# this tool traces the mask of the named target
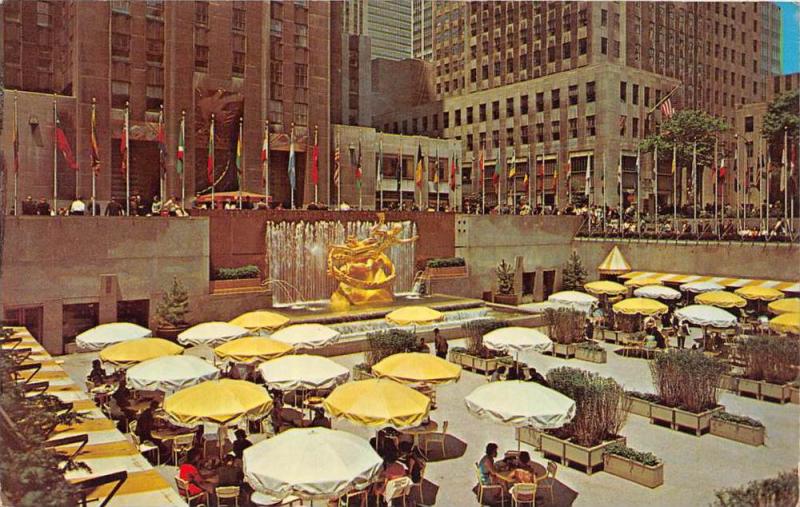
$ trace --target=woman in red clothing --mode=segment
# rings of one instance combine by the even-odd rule
[[[193,496],[203,492],[212,492],[213,488],[212,485],[202,478],[197,467],[194,463],[199,462],[197,452],[193,451],[189,453],[186,462],[179,466],[179,477],[188,483],[188,495]]]

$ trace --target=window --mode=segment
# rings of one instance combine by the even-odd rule
[[[578,137],[578,125],[577,118],[572,118],[568,120],[569,134],[570,138],[574,139]]]
[[[475,83],[477,80],[477,70],[478,69],[474,68],[470,70],[470,82]]]
[[[499,101],[494,101],[492,104],[492,119],[495,120],[499,119],[500,115],[500,112]]]
[[[455,126],[461,126],[462,122],[461,110],[459,109],[458,109],[454,111],[454,120]]]
[[[644,103],[645,107],[650,107],[650,87],[646,86],[644,88]]]
[[[569,104],[572,105],[577,105],[578,103],[578,86],[576,85],[570,85],[568,90],[569,92]]]
[[[116,33],[112,33],[112,56],[119,57],[123,57],[127,58],[130,54],[130,37],[128,34]]]
[[[271,36],[282,37],[283,31],[283,25],[281,20],[277,19],[271,19],[270,30]]]
[[[236,51],[233,52],[232,69],[232,73],[235,75],[243,76],[245,68],[245,53]]]
[[[482,68],[482,79],[484,80],[488,79],[488,65],[483,65]]]
[[[588,45],[587,38],[580,38],[578,42],[579,55],[586,55],[588,50]]]
[[[303,126],[308,124],[308,104],[302,103],[294,103],[294,124]]]
[[[632,121],[632,130],[631,135],[635,138],[639,137],[639,118],[633,118]]]
[[[466,138],[467,144],[467,149],[471,152],[474,148],[474,138],[473,134],[467,134]]]
[[[571,58],[571,46],[570,42],[564,42],[562,45],[562,57],[563,59],[567,59]]]
[[[154,112],[159,111],[163,102],[163,86],[151,86],[147,85],[146,88],[146,107],[147,111]]]
[[[195,1],[195,23],[202,25],[208,25],[208,11],[209,3],[205,1]]]
[[[492,133],[492,147],[494,148],[498,148],[499,146],[499,131],[495,129]]]
[[[479,109],[479,120],[482,122],[486,121],[487,117],[486,116],[486,104],[480,104]]]
[[[586,128],[587,136],[595,136],[596,134],[596,122],[595,117],[596,116],[592,115],[586,117]]]
[[[195,68],[198,70],[207,70],[208,66],[209,52],[209,48],[206,46],[199,46],[199,45],[195,47]]]
[[[626,115],[620,115],[619,122],[619,132],[620,136],[624,136],[626,131],[627,117]]]
[[[304,88],[308,88],[308,64],[295,64],[295,73],[294,78],[296,87]]]
[[[544,124],[542,123],[537,123],[536,126],[536,142],[544,142]]]
[[[443,128],[445,129],[449,128],[449,112],[445,111],[444,113],[443,111]]]
[[[466,123],[468,124],[472,124],[473,122],[473,108],[474,107],[470,106],[466,108]]]
[[[637,105],[638,105],[639,101],[639,85],[637,84],[632,84],[631,95],[632,93],[632,104]]]
[[[754,117],[752,116],[746,116],[745,119],[745,132],[750,133],[754,132]]]
[[[434,131],[438,131],[439,127],[439,115],[435,113],[432,117],[432,128]]]
[[[626,102],[627,100],[627,84],[625,81],[621,81],[620,84],[619,94],[621,102]]]
[[[555,120],[551,122],[551,137],[553,141],[559,141],[560,139],[560,122],[561,121]]]
[[[123,109],[129,100],[130,83],[122,81],[112,81],[111,84],[112,104],[112,108]]]
[[[294,38],[295,42],[295,46],[301,48],[308,48],[308,26],[307,25],[295,25],[295,33]]]
[[[560,89],[555,89],[551,91],[551,107],[552,109],[556,109],[560,108]]]
[[[163,10],[164,4],[163,0],[146,0],[146,16],[157,18],[163,18]]]
[[[520,101],[520,110],[521,114],[526,115],[528,114],[528,96],[526,95],[522,95]]]
[[[282,125],[283,121],[283,102],[279,100],[269,100],[269,121],[276,126],[276,130],[278,131],[282,130],[280,126]]]
[[[240,6],[242,4],[238,4],[233,8],[232,29],[239,31],[245,31],[246,27],[246,10]]]
[[[502,71],[502,65],[500,61],[499,60],[494,62],[494,76],[500,76],[500,75]]]
[[[548,62],[551,63],[555,61],[556,49],[554,46],[550,46],[549,48],[548,46]]]
[[[540,112],[544,111],[544,93],[539,91],[536,95],[536,112]]]
[[[587,103],[594,102],[595,100],[596,95],[595,90],[595,82],[593,81],[591,82],[587,82],[586,85],[586,101]]]
[[[601,26],[607,26],[608,18],[608,12],[606,9],[602,9],[601,12]]]
[[[128,14],[129,12],[130,0],[113,0],[111,3],[111,8],[113,12]],[[37,12],[41,13],[41,4],[47,4],[47,2],[41,1],[37,3]],[[49,4],[48,9],[49,11]]]
[[[601,53],[603,54],[607,54],[608,52],[608,40],[606,37],[602,37],[601,40]]]
[[[510,97],[506,99],[506,116],[509,117],[513,117],[514,115],[514,97]]]
[[[522,127],[521,125],[521,144],[525,145],[530,143],[529,142],[529,128],[527,125],[523,125]]]
[[[282,60],[283,56],[283,45],[280,38],[275,37],[271,37],[270,42],[270,58],[273,60]]]
[[[514,129],[512,128],[507,128],[506,131],[506,147],[510,147],[514,145]]]

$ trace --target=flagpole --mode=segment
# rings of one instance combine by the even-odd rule
[[[719,231],[718,224],[718,205],[719,183],[719,171],[718,146],[718,138],[715,137],[713,160],[714,183],[713,187],[714,193],[714,212],[713,216],[714,226],[714,231],[717,236]]]
[[[403,163],[403,144],[401,139],[400,148],[399,165],[397,173],[397,177],[398,185],[397,186],[399,194],[399,199],[398,210],[402,212],[403,201],[402,194],[403,196],[402,189]]]
[[[658,191],[658,146],[657,141],[654,145],[654,165],[653,169],[654,191],[654,219],[655,231],[658,236],[659,232],[659,214]]]
[[[788,222],[788,211],[789,207],[788,194],[789,181],[788,166],[788,127],[784,125],[784,138],[782,168],[782,178],[784,189],[784,218],[785,228],[787,228]]]
[[[437,145],[436,157],[434,169],[436,171],[435,178],[436,200],[436,211],[439,211],[440,202],[439,181],[440,180],[439,173],[439,164],[438,149]]]
[[[362,171],[361,165],[362,161],[362,154],[361,152],[362,148],[361,139],[359,135],[358,155],[357,164],[357,170],[358,174],[357,175],[358,179],[357,183],[358,189],[358,206],[359,210],[363,210],[362,201],[362,187],[361,176],[360,174]]]
[[[481,151],[480,165],[481,189],[481,214],[485,214],[485,176],[484,172],[485,164],[485,144]]]
[[[673,221],[672,223],[673,233],[677,233],[677,195],[678,197],[677,188],[677,161],[676,157],[677,153],[677,144],[673,144],[672,163],[673,189]]]
[[[182,155],[183,158],[181,164],[181,207],[185,210],[186,206],[185,193],[186,188],[185,185],[185,110],[181,111],[180,137],[184,144],[183,148],[184,152]]]
[[[211,210],[215,209],[215,157],[213,151],[214,149],[213,144],[214,132],[215,116],[212,112],[211,117],[210,134],[209,143],[209,147],[211,151],[211,157],[207,158],[207,163],[211,161],[211,175],[210,179],[211,189]]]
[[[58,185],[57,178],[57,165],[58,161],[57,150],[57,135],[58,125],[57,104],[57,100],[54,93],[53,106],[54,136],[53,139],[53,206],[50,214],[57,214],[58,210],[57,203],[57,189]]]
[[[18,106],[17,102],[19,93],[15,92],[14,97],[14,133],[16,144],[13,148],[14,150],[14,188],[13,190],[14,194],[13,216],[18,216],[18,182],[19,160],[19,146],[20,142],[19,138],[18,119]]]
[[[295,196],[294,198],[295,190],[294,185],[291,184],[291,175],[290,178],[290,209],[295,209]],[[293,142],[294,130],[294,125],[293,121],[291,125],[290,136],[290,160],[289,165],[291,165],[292,161]],[[291,169],[296,170],[295,167]]]
[[[91,177],[92,191],[91,200],[92,212],[92,216],[96,216],[95,204],[96,200],[96,172],[95,167],[91,167]],[[92,99],[92,130],[91,135],[94,136],[96,107],[96,99],[94,96]],[[16,94],[15,96],[15,114],[16,112]],[[15,188],[15,198],[16,196],[16,186]],[[91,148],[94,150],[94,147]]]
[[[696,140],[693,144],[692,173],[692,187],[693,219],[693,226],[694,234],[697,235],[697,181],[696,174],[697,168],[696,163],[697,161],[696,156],[697,154],[696,149],[697,145]]]
[[[605,184],[606,170],[606,154],[604,150],[603,155],[603,171],[601,181],[602,203],[602,224],[603,230],[604,236],[606,232],[607,212],[607,205]]]
[[[619,222],[620,232],[623,228],[624,202],[623,174],[622,157],[622,152],[620,149],[619,158],[618,172],[619,194]]]
[[[166,183],[165,179],[166,175],[165,160],[161,153],[159,153],[159,194],[162,205],[166,200],[165,194],[166,192]],[[163,103],[160,105],[159,124],[159,134],[163,135],[164,121],[164,108]],[[159,139],[159,143],[165,143],[165,139]],[[159,149],[160,151],[163,145],[159,145]],[[94,194],[94,180],[93,182],[93,196]],[[165,157],[166,153],[163,154]],[[94,203],[92,205],[94,208]]]
[[[758,190],[759,194],[758,198],[759,212],[759,226],[763,228],[765,223],[764,220],[764,208],[763,204],[764,198],[764,174],[766,169],[763,165],[763,152],[762,139],[758,139],[757,144],[757,151],[758,155],[757,159],[758,177]]]
[[[383,153],[382,138],[382,134],[379,134],[379,150],[376,179],[378,183],[379,187],[379,197],[380,209],[383,210],[384,206],[383,174]]]
[[[741,220],[740,201],[741,203],[740,195],[742,182],[741,173],[741,169],[738,161],[739,147],[739,138],[737,133],[734,136],[735,143],[734,152],[734,164],[736,168],[735,189],[735,206],[736,210],[735,217],[737,224],[741,229]]]
[[[317,203],[318,201],[318,174],[316,180],[314,184],[314,202]],[[318,140],[318,127],[319,126],[315,125],[314,134],[314,149],[315,151],[317,146]],[[312,159],[314,156],[314,151],[312,151]],[[317,168],[318,171],[318,165]]]
[[[264,134],[266,143],[264,143],[266,148],[264,155],[263,165],[265,192],[265,201],[266,207],[268,210],[270,205],[269,198],[269,122],[267,119],[265,122],[265,129]]]
[[[532,200],[532,196],[531,185],[534,181],[533,177],[533,173],[535,168],[535,160],[534,156],[535,152],[535,145],[532,138],[529,145],[528,181],[527,195],[528,199],[528,205],[530,209],[530,214],[533,215],[533,210],[534,204]]]
[[[641,234],[641,197],[640,193],[641,179],[641,158],[640,147],[637,146],[636,173],[636,204],[637,202],[636,211],[636,228],[637,234]]]
[[[124,123],[123,127],[125,130],[125,158],[126,180],[126,197],[127,215],[130,216],[130,161],[129,152],[130,144],[129,133],[129,103],[126,101],[124,117]]]
[[[240,114],[239,125],[239,136],[237,140],[237,160],[239,164],[237,168],[238,184],[238,207],[240,211],[242,208],[242,187],[245,181],[244,174],[244,160],[243,137],[243,118]]]
[[[767,238],[768,238],[770,227],[770,204],[771,170],[771,154],[766,139],[764,141],[764,147],[766,154],[766,209],[765,213]]]

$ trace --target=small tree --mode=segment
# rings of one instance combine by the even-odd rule
[[[514,283],[515,271],[510,264],[506,263],[504,259],[502,259],[500,264],[497,265],[496,271],[498,286],[498,294],[505,295],[510,295],[514,294]]]
[[[466,347],[469,354],[474,356],[481,357],[491,356],[492,352],[483,345],[483,336],[488,333],[496,329],[509,326],[507,321],[488,318],[483,319],[476,319],[468,321],[461,326],[466,334]]]
[[[797,143],[800,126],[800,91],[794,90],[779,95],[770,102],[764,118],[762,129],[762,136],[767,139],[770,149],[771,160],[780,160],[784,142],[784,131],[787,135],[787,140],[790,147]]]
[[[416,334],[406,330],[398,329],[387,329],[389,330],[378,331],[367,334],[368,349],[364,353],[366,366],[372,367],[383,359],[394,354],[413,351],[417,341]]]
[[[578,290],[582,288],[586,282],[587,278],[587,272],[583,265],[580,257],[575,250],[573,251],[563,270],[563,281],[562,285],[564,290]]]
[[[719,359],[705,356],[701,351],[681,349],[658,354],[650,364],[651,372],[658,396],[662,404],[669,407],[679,408],[695,413],[699,413],[717,406],[717,388],[721,376],[729,371],[730,367]]]
[[[548,326],[548,335],[553,342],[561,344],[569,344],[583,341],[585,337],[585,330],[586,318],[583,312],[569,308],[557,308],[559,309],[548,308],[545,312],[545,321]]]
[[[162,323],[177,327],[186,324],[186,315],[189,311],[188,292],[175,276],[171,288],[165,292],[162,302],[157,306],[157,318]]]

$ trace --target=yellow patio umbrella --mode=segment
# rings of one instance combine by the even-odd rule
[[[289,318],[281,314],[269,311],[261,310],[244,313],[235,318],[228,323],[246,328],[252,331],[257,331],[264,330],[271,331],[279,328],[285,325],[289,322]]]
[[[182,354],[184,349],[183,347],[173,342],[159,338],[140,338],[117,343],[104,348],[99,355],[101,360],[112,365],[119,367],[128,367],[147,360],[165,356]]]
[[[646,298],[634,298],[636,297],[626,299],[615,304],[612,307],[615,312],[627,315],[634,315],[639,314],[649,316],[665,314],[669,309],[667,305],[652,299]]]
[[[624,285],[628,287],[642,287],[652,285],[662,285],[661,280],[655,278],[643,277],[638,277],[625,281]]]
[[[780,290],[772,288],[760,286],[745,286],[736,290],[735,293],[748,300],[766,301],[769,302],[784,298],[784,295]]]
[[[272,407],[272,400],[265,389],[257,384],[240,380],[223,379],[207,381],[194,386],[183,389],[166,398],[163,405],[166,413],[177,423],[186,426],[194,426],[204,423],[212,423],[222,425],[236,424],[241,418],[256,418],[267,414]]]
[[[248,363],[256,361],[265,361],[279,357],[292,351],[293,349],[291,345],[264,337],[242,337],[220,345],[214,349],[214,353],[222,360],[230,360],[237,363]]]
[[[623,285],[615,282],[604,280],[586,283],[583,287],[590,293],[596,295],[607,295],[614,296],[627,293],[627,288]]]
[[[462,367],[431,354],[412,352],[410,353],[398,353],[385,358],[373,366],[372,371],[379,376],[389,378],[400,382],[441,384],[456,381],[460,378]]]
[[[769,310],[775,314],[796,313],[800,313],[800,298],[786,298],[770,302],[768,305]]]
[[[769,327],[774,331],[781,333],[786,333],[800,335],[800,313],[785,313],[773,318],[769,322]]]
[[[712,291],[699,294],[695,297],[695,303],[724,308],[742,308],[747,305],[747,301],[737,294],[725,291]]]
[[[385,316],[386,320],[391,323],[402,326],[409,325],[421,325],[433,322],[441,321],[444,317],[443,313],[427,307],[421,306],[407,306],[393,311]]]
[[[618,275],[630,272],[631,270],[631,266],[626,260],[617,246],[614,246],[604,260],[598,267],[598,272],[602,275]]]
[[[429,412],[431,399],[417,391],[393,380],[380,378],[352,382],[338,386],[323,402],[323,408],[334,417],[342,417],[354,423],[366,426],[382,426],[389,425],[399,428],[406,428],[420,425]]]

